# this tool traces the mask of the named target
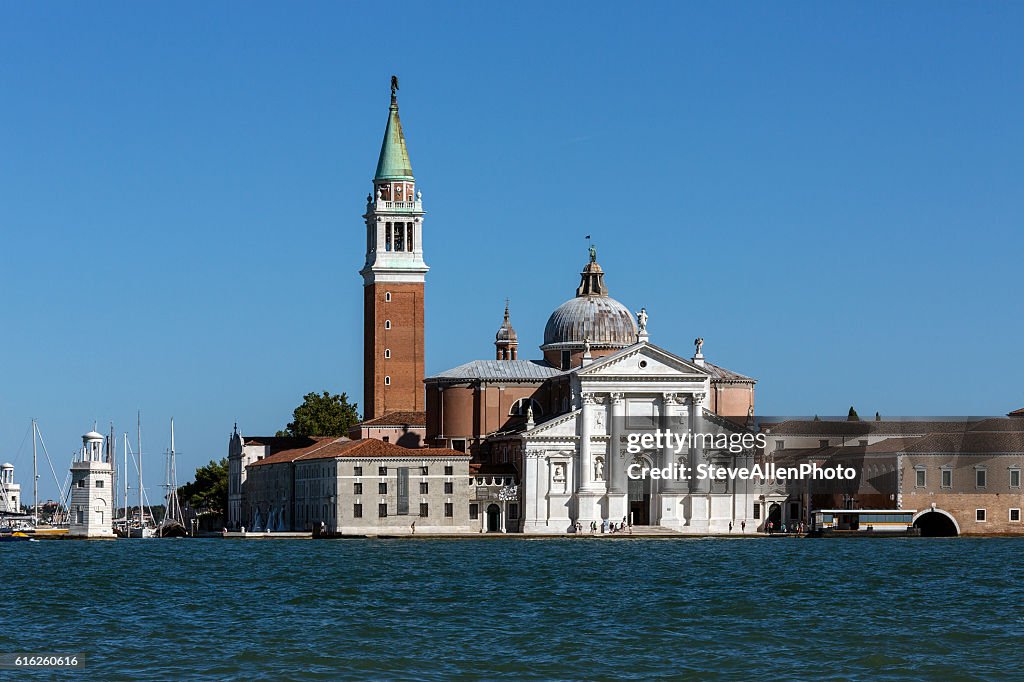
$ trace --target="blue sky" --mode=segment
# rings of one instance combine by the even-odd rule
[[[633,308],[648,307],[652,342],[687,356],[698,334],[710,361],[758,378],[758,411],[764,414],[843,414],[852,403],[863,414],[1001,414],[1024,405],[1020,276],[1024,155],[1021,28],[1024,8],[1012,3],[559,4],[409,3],[0,3],[0,282],[5,329],[0,344],[0,458],[15,461],[22,482],[29,483],[28,419],[37,416],[60,476],[92,422],[130,432],[141,409],[152,483],[160,479],[169,418],[175,416],[182,481],[202,462],[223,456],[233,421],[249,434],[271,433],[285,424],[306,391],[346,391],[361,404],[361,215],[386,121],[389,75],[399,74],[401,113],[427,217],[427,373],[491,355],[506,296],[525,357],[535,357],[548,313],[573,294],[592,234],[613,296]],[[41,492],[56,494],[48,474]]]

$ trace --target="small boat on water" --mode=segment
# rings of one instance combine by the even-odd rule
[[[7,534],[0,534],[0,542],[37,541],[37,540],[27,533],[19,531]]]

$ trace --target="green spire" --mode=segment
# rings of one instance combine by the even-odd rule
[[[398,88],[397,78],[392,76],[392,93],[388,119],[374,180],[414,180],[411,165],[399,116],[396,92]]]

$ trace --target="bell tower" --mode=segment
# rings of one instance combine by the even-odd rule
[[[417,190],[399,114],[397,99],[398,79],[392,75],[389,113],[371,194],[367,198],[366,212],[363,217],[366,225],[366,260],[361,272],[364,284],[364,419],[373,419],[393,411],[424,411],[424,281],[428,268],[423,259],[423,225],[422,194]]]

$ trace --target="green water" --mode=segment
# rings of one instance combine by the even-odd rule
[[[910,539],[814,540],[802,539],[504,539],[281,541],[174,540],[98,542],[50,541],[0,544],[0,653],[83,653],[84,669],[64,675],[42,672],[37,678],[170,679],[638,679],[721,676],[736,679],[992,679],[1024,676],[1023,539]],[[26,679],[24,672],[0,671],[10,679]]]

